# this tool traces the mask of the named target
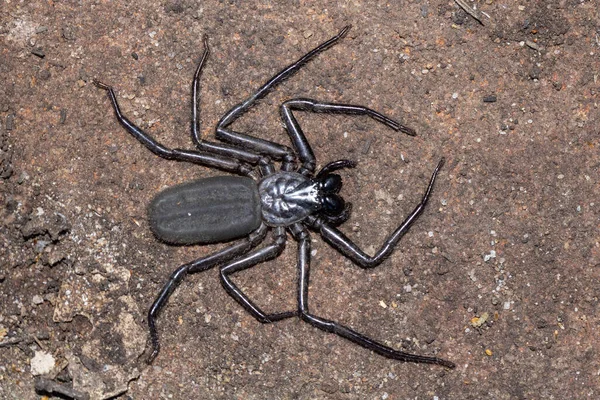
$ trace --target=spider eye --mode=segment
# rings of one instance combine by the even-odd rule
[[[323,201],[323,209],[324,213],[330,216],[335,216],[341,214],[345,209],[345,202],[340,196],[335,194],[324,196]]]
[[[322,178],[321,183],[321,187],[323,192],[329,194],[337,193],[341,190],[342,184],[342,179],[340,175],[334,174],[328,174]]]

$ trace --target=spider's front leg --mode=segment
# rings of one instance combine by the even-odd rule
[[[304,111],[316,113],[324,113],[348,115],[365,115],[380,123],[384,124],[394,130],[402,132],[414,137],[417,133],[411,128],[407,127],[376,111],[366,107],[358,105],[335,103],[322,102],[315,100],[304,98],[299,98],[285,101],[279,110],[286,127],[287,132],[291,139],[299,158],[302,163],[302,168],[297,172],[310,174],[314,173],[316,164],[315,157],[311,147],[293,113],[293,111]]]
[[[386,258],[390,255],[396,245],[416,220],[423,211],[427,203],[438,173],[445,160],[442,158],[438,163],[433,173],[425,193],[421,201],[413,211],[386,240],[374,256],[370,256],[362,250],[350,239],[339,230],[329,224],[318,218],[310,217],[308,222],[312,228],[317,229],[322,237],[333,247],[362,268],[372,268],[378,266]]]
[[[253,94],[243,102],[234,106],[224,115],[218,123],[216,130],[216,137],[220,140],[245,149],[251,149],[274,159],[283,161],[282,169],[290,171],[293,167],[294,161],[296,157],[293,150],[287,146],[276,143],[232,130],[229,126],[236,120],[256,104],[258,100],[263,98],[280,83],[294,74],[300,69],[310,60],[335,44],[344,37],[350,28],[350,26],[346,26],[335,36],[321,44],[309,52],[293,63],[283,69],[265,83]],[[305,156],[309,158],[312,153],[309,147],[303,145],[302,140],[298,140],[290,133],[295,150],[301,162],[305,164]]]

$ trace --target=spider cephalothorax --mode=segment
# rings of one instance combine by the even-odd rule
[[[259,192],[262,203],[262,213],[265,223],[270,226],[287,226],[303,220],[309,216],[317,214],[330,221],[337,221],[350,211],[350,205],[345,203],[344,199],[338,194],[342,187],[342,179],[340,175],[332,173],[328,170],[322,171],[313,178],[311,178],[296,172],[281,171],[267,176],[258,183]],[[340,160],[353,166],[356,165],[349,160]]]

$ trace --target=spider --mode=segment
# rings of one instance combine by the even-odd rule
[[[189,162],[222,170],[239,176],[220,176],[198,180],[169,188],[157,195],[147,209],[151,228],[157,238],[167,243],[181,245],[203,244],[236,241],[216,252],[183,265],[173,272],[148,311],[148,324],[151,349],[147,362],[151,364],[161,350],[156,323],[159,314],[173,292],[186,276],[218,266],[223,287],[243,308],[261,323],[271,323],[296,316],[318,329],[338,335],[387,358],[408,362],[435,364],[454,369],[455,364],[441,358],[411,354],[391,348],[334,321],[317,316],[309,310],[308,296],[311,241],[309,230],[317,232],[328,244],[363,269],[375,268],[386,258],[423,211],[431,192],[437,175],[444,162],[443,157],[436,166],[420,203],[386,240],[374,256],[369,256],[336,227],[349,219],[352,207],[339,195],[343,179],[334,171],[356,167],[356,162],[344,159],[330,162],[315,174],[316,160],[310,145],[294,115],[295,111],[368,116],[394,130],[414,137],[415,131],[373,110],[363,106],[322,102],[304,98],[291,99],[281,104],[280,111],[292,148],[232,130],[230,125],[285,79],[291,76],[310,60],[342,39],[351,27],[347,25],[335,36],[321,44],[276,74],[245,101],[236,105],[221,118],[216,127],[216,138],[222,142],[212,142],[202,139],[199,132],[198,105],[199,79],[209,53],[207,36],[203,38],[204,50],[194,76],[192,86],[192,119],[191,136],[197,150],[171,149],[161,144],[122,114],[113,88],[94,79],[96,87],[106,90],[118,120],[129,133],[157,156],[170,160]],[[298,285],[296,310],[274,313],[264,313],[231,279],[231,275],[277,257],[283,252],[288,232],[298,244],[297,257]],[[257,249],[270,232],[271,242]],[[281,163],[279,171],[275,169],[274,161]]]

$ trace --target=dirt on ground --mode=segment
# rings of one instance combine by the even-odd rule
[[[0,399],[72,398],[77,399],[589,399],[600,398],[600,117],[600,16],[597,0],[460,1],[476,11],[470,13],[453,0],[244,2],[231,1],[22,1],[6,0],[1,2],[0,25]],[[315,314],[335,320],[394,348],[453,361],[457,368],[392,361],[294,318],[272,324],[260,324],[222,290],[217,269],[190,276],[176,290],[157,321],[163,350],[150,367],[143,361],[147,338],[146,312],[171,273],[182,264],[212,253],[224,246],[172,246],[159,242],[149,230],[145,207],[162,188],[224,172],[194,164],[160,159],[129,135],[117,121],[105,92],[92,85],[94,77],[114,87],[124,114],[167,147],[190,149],[191,81],[207,37],[211,52],[201,79],[200,117],[202,138],[212,139],[219,118],[282,68],[351,24],[347,37],[310,62],[231,126],[238,131],[290,145],[278,112],[281,102],[299,97],[368,106],[417,130],[416,138],[397,132],[367,117],[295,113],[317,157],[317,169],[335,159],[357,160],[357,168],[343,171],[343,197],[354,205],[352,217],[339,228],[369,254],[375,254],[387,237],[419,202],[438,160],[446,159],[425,211],[381,266],[366,270],[357,267],[313,232],[310,307]],[[290,235],[282,256],[232,277],[268,313],[296,309],[296,244]]]

